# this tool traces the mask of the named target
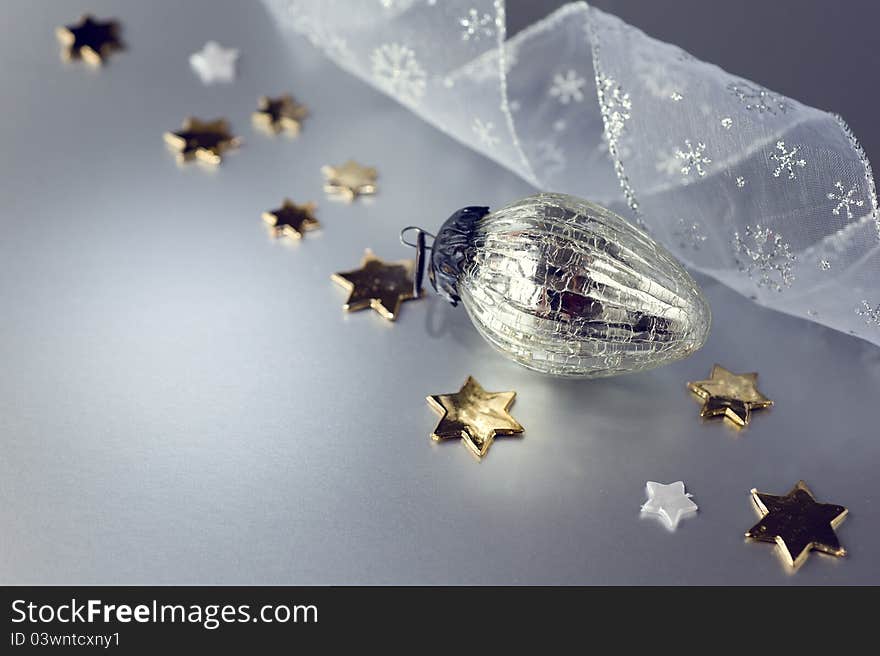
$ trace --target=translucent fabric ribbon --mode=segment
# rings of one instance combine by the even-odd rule
[[[638,223],[690,267],[715,278],[762,305],[854,334],[880,345],[880,217],[870,163],[842,118],[804,105],[699,60],[674,45],[657,41],[617,18],[580,2],[567,5],[507,41],[504,0],[264,0],[281,26],[305,35],[341,67],[376,86],[446,133],[525,178],[538,189],[573,194],[607,206]]]

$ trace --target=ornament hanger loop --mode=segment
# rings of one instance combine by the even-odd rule
[[[436,236],[416,226],[407,226],[401,230],[400,237],[401,244],[416,248],[415,274],[414,277],[414,292],[415,298],[421,297],[426,261],[426,251],[432,250],[432,246],[428,246],[426,242],[426,236],[432,238],[432,243]],[[416,231],[416,243],[408,241],[406,236],[409,231]]]
[[[407,246],[418,248],[420,247],[420,242],[424,241],[424,236],[430,237],[433,240],[436,236],[416,226],[407,226],[400,231],[400,239],[401,243]],[[416,231],[417,235],[417,242],[415,243],[408,241],[406,234],[411,231]],[[430,250],[432,246],[426,246],[424,247]]]

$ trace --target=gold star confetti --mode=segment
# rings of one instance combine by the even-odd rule
[[[360,195],[375,194],[376,187],[377,172],[375,168],[362,166],[351,159],[339,166],[325,166],[321,168],[326,181],[323,189],[329,194],[334,194],[350,201]]]
[[[73,60],[80,59],[94,66],[100,66],[111,53],[122,49],[123,45],[119,38],[120,27],[118,22],[114,20],[102,21],[96,20],[92,15],[86,14],[81,17],[78,23],[56,28],[56,36],[63,46],[62,53],[62,58],[66,60]]]
[[[281,207],[274,210],[263,212],[262,217],[270,226],[275,236],[285,236],[295,239],[300,239],[306,231],[317,229],[320,225],[314,214],[316,208],[315,204],[310,202],[303,205],[297,205],[289,199],[285,198]]]
[[[185,120],[180,132],[165,132],[164,138],[168,145],[178,151],[178,161],[182,163],[191,161],[195,159],[215,165],[221,163],[224,151],[240,146],[240,139],[232,135],[227,121],[223,119],[205,121],[190,117]]]
[[[303,105],[298,103],[289,95],[285,95],[275,98],[271,98],[266,96],[260,97],[258,109],[252,116],[253,122],[259,127],[270,133],[278,134],[283,131],[295,136],[300,133],[302,121],[308,116],[308,109]]]
[[[753,540],[776,543],[781,557],[790,567],[797,568],[806,560],[811,549],[842,558],[847,551],[841,546],[834,529],[841,523],[849,511],[842,506],[817,502],[805,482],[801,480],[786,496],[767,495],[752,488],[751,493],[753,502],[762,519],[746,533],[746,537]]]
[[[387,263],[376,257],[368,248],[359,269],[347,272],[335,273],[330,277],[334,281],[351,292],[343,308],[349,311],[355,311],[370,307],[386,319],[392,321],[396,319],[402,302],[414,298],[414,260],[409,260]]]
[[[440,414],[441,418],[431,436],[435,441],[454,438],[461,438],[465,445],[479,458],[485,455],[497,435],[510,435],[521,433],[525,430],[508,412],[516,396],[516,392],[486,392],[473,377],[469,376],[458,392],[454,393],[428,396],[427,401],[430,407]]]
[[[740,429],[750,423],[752,410],[766,408],[774,403],[757,389],[757,373],[735,374],[715,363],[709,378],[711,379],[687,383],[687,388],[704,402],[699,416],[705,418],[722,416]]]

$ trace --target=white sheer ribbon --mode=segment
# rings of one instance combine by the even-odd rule
[[[282,26],[305,35],[343,68],[378,87],[439,128],[525,178],[539,189],[571,193],[605,205],[639,223],[690,267],[712,276],[758,303],[880,343],[880,217],[870,163],[842,118],[807,106],[700,61],[674,45],[659,42],[613,16],[579,2],[570,4],[506,41],[504,0],[264,0]]]

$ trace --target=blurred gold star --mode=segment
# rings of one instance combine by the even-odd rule
[[[402,302],[415,298],[414,287],[414,261],[384,262],[367,249],[359,269],[347,272],[335,273],[330,277],[336,283],[349,290],[350,294],[343,308],[348,311],[356,311],[370,307],[384,318],[392,321],[397,318]]]
[[[844,519],[849,511],[842,506],[817,502],[805,482],[801,479],[789,493],[783,496],[764,494],[752,488],[751,493],[753,502],[762,519],[745,534],[748,539],[776,543],[782,558],[789,566],[796,568],[803,564],[812,549],[839,557],[846,556],[846,550],[841,545],[834,530]]]
[[[116,20],[101,21],[97,20],[89,13],[81,17],[78,23],[56,28],[56,36],[63,46],[62,53],[62,58],[66,60],[80,59],[94,66],[99,66],[111,53],[122,49],[123,45],[119,38],[120,26]]]
[[[266,131],[277,134],[283,131],[291,135],[299,134],[302,122],[308,115],[308,110],[305,105],[298,103],[289,94],[274,98],[264,96],[259,99],[258,110],[252,114],[253,123]]]
[[[240,139],[232,135],[227,121],[223,119],[218,119],[211,121],[203,121],[199,119],[190,117],[185,120],[180,132],[165,132],[164,138],[168,145],[178,151],[178,161],[182,163],[191,161],[195,159],[215,165],[221,163],[223,153],[229,149],[237,147],[240,143]]]
[[[372,167],[366,167],[351,159],[338,166],[325,166],[321,168],[326,181],[324,188],[327,193],[337,195],[349,201],[360,195],[375,194],[376,188],[377,170]]]
[[[740,429],[750,423],[752,410],[766,408],[774,403],[757,389],[757,373],[735,374],[715,363],[709,378],[711,379],[687,383],[688,389],[703,401],[700,416],[704,418],[721,416],[730,421]]]
[[[274,210],[263,212],[262,217],[270,226],[275,236],[285,236],[295,239],[300,239],[306,231],[318,228],[320,224],[314,214],[316,208],[315,204],[310,202],[303,205],[297,205],[289,199],[285,198],[281,207]]]
[[[486,392],[473,377],[469,376],[457,393],[427,396],[427,401],[430,407],[440,414],[441,418],[431,436],[435,441],[454,438],[461,438],[465,445],[479,458],[485,455],[497,435],[510,435],[520,433],[525,429],[507,412],[516,397],[516,392]]]

